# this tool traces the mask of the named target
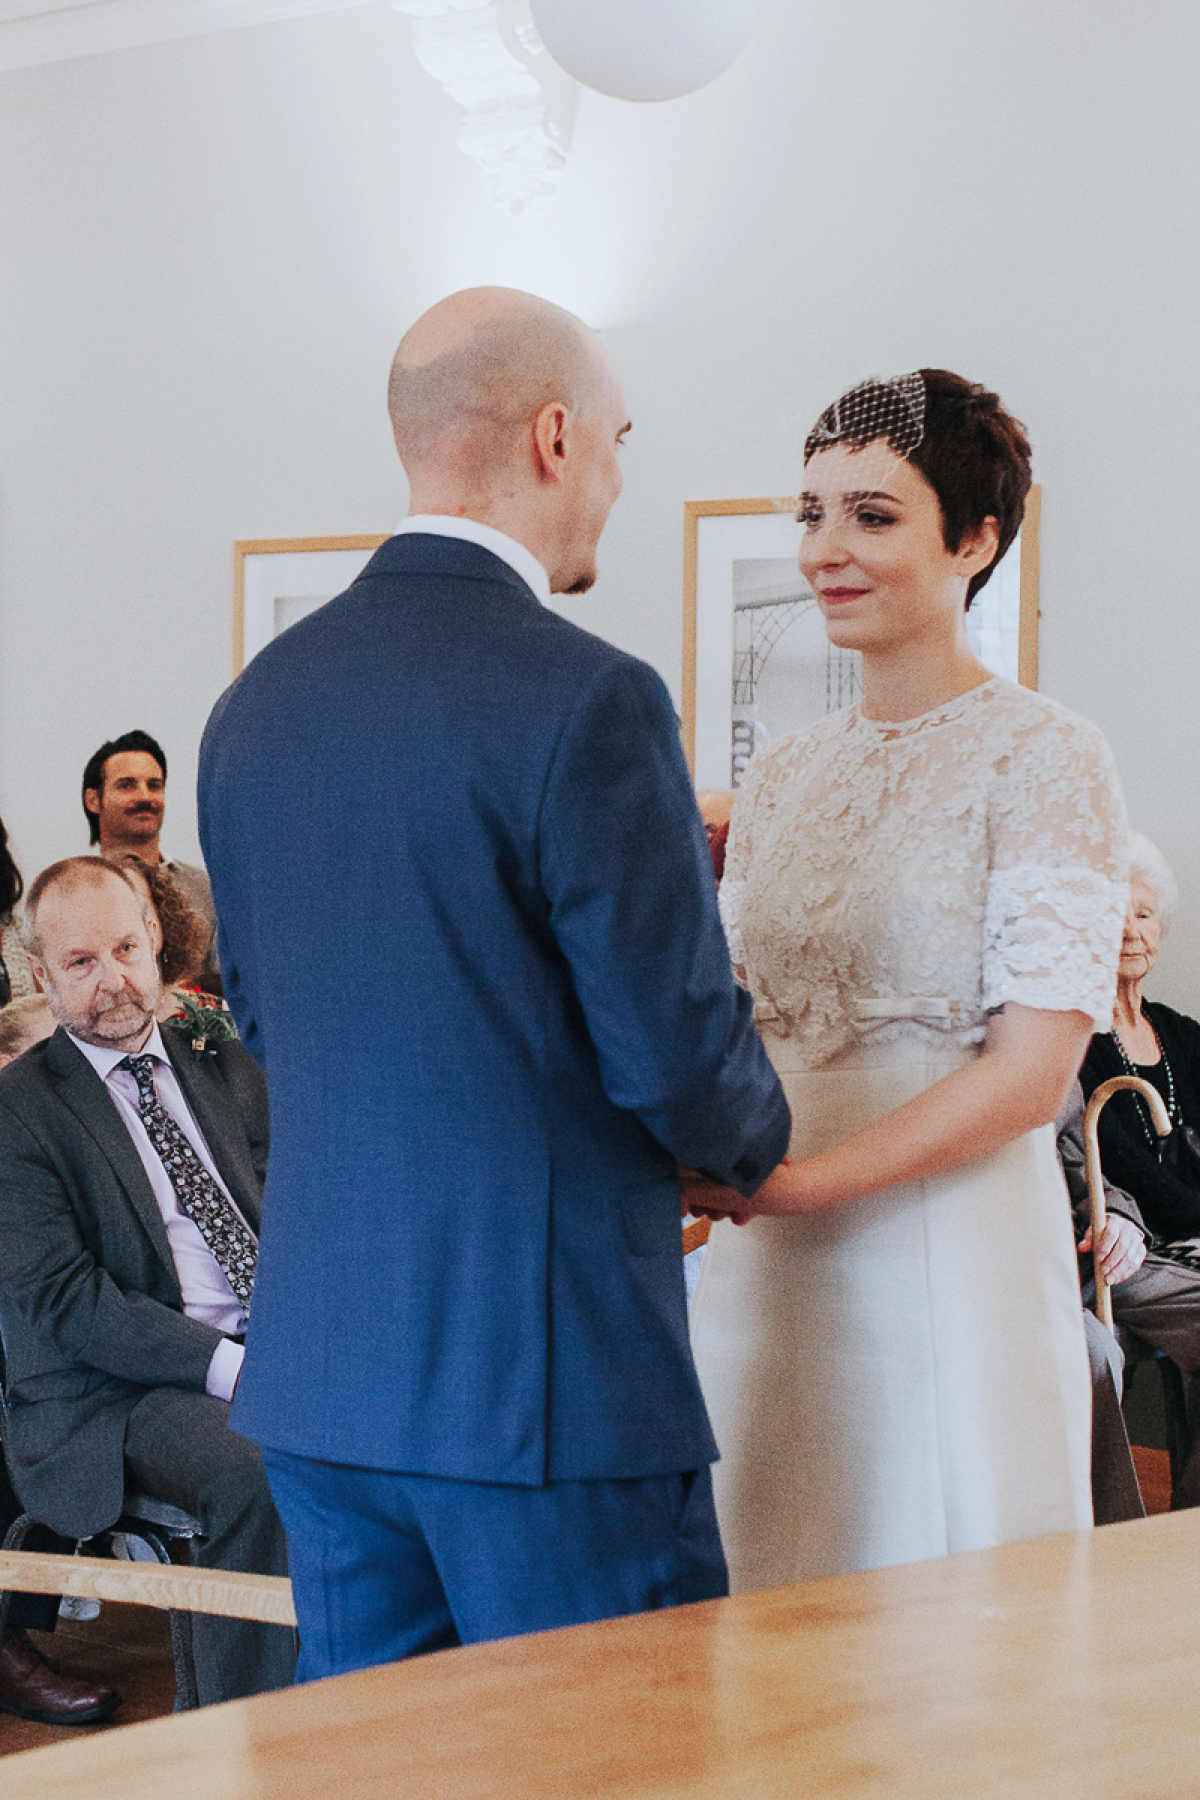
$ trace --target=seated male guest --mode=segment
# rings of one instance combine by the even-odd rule
[[[15,1594],[11,1597],[5,1633],[0,1643],[0,1710],[37,1722],[58,1724],[91,1723],[108,1718],[119,1703],[119,1696],[111,1690],[74,1677],[51,1664],[27,1636],[25,1627],[51,1632],[55,1629],[60,1603],[58,1596]],[[14,1000],[0,1009],[0,1068],[52,1034],[56,1024],[44,994],[38,993]],[[24,1510],[0,1463],[0,1541]],[[30,1536],[26,1548],[69,1553],[72,1543],[47,1532]]]
[[[7,1367],[5,1448],[13,1483],[25,1509],[66,1537],[90,1536],[117,1521],[126,1481],[198,1516],[204,1529],[191,1554],[198,1566],[285,1574],[287,1550],[256,1447],[227,1429],[228,1404],[240,1375],[268,1143],[264,1078],[236,1040],[193,1051],[188,1038],[154,1020],[162,988],[141,902],[119,867],[84,856],[53,865],[35,880],[25,907],[26,946],[59,1027],[54,1034],[0,1071],[0,1324]],[[211,1703],[289,1684],[294,1674],[295,1635],[284,1628],[196,1615],[191,1626],[200,1700]]]

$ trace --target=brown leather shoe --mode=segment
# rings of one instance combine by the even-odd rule
[[[54,1725],[94,1723],[109,1718],[121,1701],[118,1694],[59,1673],[20,1628],[8,1630],[0,1647],[0,1710],[30,1721]]]

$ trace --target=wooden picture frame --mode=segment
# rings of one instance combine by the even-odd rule
[[[374,551],[387,541],[387,533],[322,537],[240,540],[234,543],[233,640],[233,674],[235,678],[258,651],[280,631],[349,586]]]
[[[804,691],[798,680],[793,715],[787,716],[785,695],[780,730],[792,730],[854,697],[856,659],[827,645],[814,599],[795,566],[800,533],[793,498],[687,501],[684,510],[684,591],[682,689],[682,735],[689,764],[699,789],[731,787],[753,751],[760,727],[775,735],[756,715],[755,679],[761,682],[771,651],[791,625],[804,617],[808,640]],[[969,628],[981,661],[1027,686],[1037,688],[1041,487],[1033,485],[1028,496],[1021,532],[969,614]],[[738,613],[774,616],[761,648],[740,646]],[[824,659],[824,704],[819,704],[817,656]]]

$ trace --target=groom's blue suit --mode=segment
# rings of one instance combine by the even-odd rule
[[[666,689],[650,668],[549,612],[510,565],[476,543],[415,533],[390,539],[349,590],[264,649],[216,706],[201,749],[201,831],[217,909],[226,991],[246,1043],[268,1070],[272,1144],[248,1356],[232,1423],[263,1446],[290,1537],[307,1674],[450,1642],[575,1621],[720,1590],[720,1570],[688,1586],[671,1546],[710,1528],[707,1467],[716,1452],[688,1350],[676,1164],[696,1165],[749,1196],[786,1151],[789,1113],[729,969],[705,842]],[[319,1649],[315,1613],[341,1603],[368,1609],[390,1559],[410,1560],[402,1585],[419,1619],[361,1621],[357,1650]]]

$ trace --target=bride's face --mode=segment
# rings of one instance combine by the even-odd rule
[[[969,578],[993,559],[997,542],[996,523],[990,518],[953,553],[945,547],[941,510],[936,494],[922,474],[880,439],[856,450],[842,443],[813,454],[805,469],[798,516],[804,528],[799,557],[800,569],[818,596],[830,640],[839,647],[870,652],[960,632]]]

